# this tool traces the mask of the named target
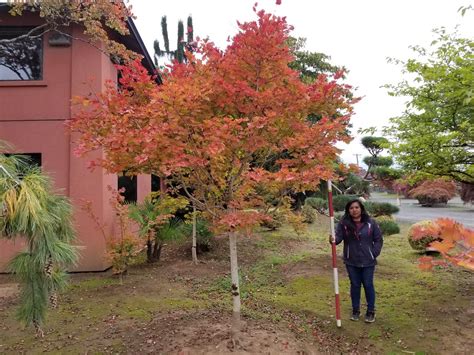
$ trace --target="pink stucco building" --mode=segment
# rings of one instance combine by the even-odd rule
[[[112,230],[114,217],[108,202],[109,196],[107,185],[118,188],[118,177],[97,169],[92,172],[87,169],[87,162],[93,158],[83,159],[77,157],[73,154],[74,138],[65,128],[65,122],[74,116],[74,109],[71,105],[71,98],[78,95],[83,95],[104,90],[104,85],[107,80],[117,80],[117,72],[109,57],[89,44],[82,41],[59,36],[54,33],[47,33],[40,38],[28,44],[27,58],[21,53],[22,49],[12,57],[6,55],[5,47],[0,53],[0,139],[9,142],[14,147],[12,151],[1,153],[15,153],[30,154],[33,158],[54,180],[55,186],[72,199],[74,207],[78,244],[83,247],[79,263],[74,271],[97,271],[106,269],[108,264],[104,256],[105,248],[105,240],[86,213],[81,210],[80,206],[83,199],[92,201],[95,215]],[[41,20],[36,14],[27,13],[20,17],[11,17],[6,6],[0,4],[0,38],[10,38],[26,31],[39,24]],[[128,23],[130,35],[116,37],[128,47],[144,56],[143,63],[151,72],[155,68],[131,19]],[[21,239],[13,243],[0,239],[0,272],[5,271],[6,262],[22,247]],[[138,176],[134,181],[137,185],[130,187],[131,199],[141,200],[151,189],[151,176]],[[80,27],[73,26],[65,30],[75,38],[85,38]]]

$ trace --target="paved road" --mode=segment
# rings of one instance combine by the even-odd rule
[[[474,205],[464,205],[458,196],[448,202],[447,206],[431,207],[423,207],[419,205],[417,200],[411,199],[401,199],[400,212],[394,215],[397,220],[411,222],[416,222],[427,219],[446,218],[450,218],[459,222],[468,227],[474,228]],[[396,205],[396,198],[390,196],[384,193],[372,193],[370,200],[380,202],[389,202]]]

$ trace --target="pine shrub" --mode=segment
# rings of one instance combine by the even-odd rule
[[[305,201],[305,205],[307,205],[311,207],[317,211],[321,213],[322,213],[328,209],[328,203],[325,199],[317,197],[307,197]]]
[[[199,252],[205,252],[210,250],[212,241],[214,235],[210,228],[209,223],[206,219],[202,218],[196,218],[196,240],[197,248]],[[187,237],[192,238],[192,223],[185,223],[182,228],[183,230],[183,234]]]
[[[335,212],[334,215],[334,220],[336,224],[340,222],[342,219],[344,215],[344,212]]]
[[[364,205],[366,209],[366,210],[370,215],[374,217],[383,216],[391,216],[391,215],[399,212],[399,208],[398,207],[394,205],[389,203],[371,202],[365,202]]]
[[[283,224],[285,218],[283,214],[278,212],[275,212],[270,215],[271,219],[269,220],[264,220],[261,222],[261,226],[269,230],[276,230],[280,228]]]
[[[304,223],[308,223],[310,224],[314,222],[316,218],[317,211],[312,207],[308,204],[305,204],[302,208],[302,213],[303,221]]]
[[[337,195],[333,197],[333,203],[334,211],[344,211],[346,205],[349,201],[354,200],[359,198],[359,196],[355,195]]]
[[[400,228],[398,224],[396,223],[394,219],[389,216],[380,216],[376,218],[376,222],[377,222],[381,230],[383,236],[387,236],[400,233]]]

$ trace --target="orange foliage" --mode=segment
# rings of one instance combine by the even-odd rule
[[[465,227],[461,224],[453,220],[445,218],[441,218],[433,221],[433,227],[439,234],[439,238],[429,244],[429,247],[441,253],[444,258],[451,263],[474,271],[474,230]],[[425,269],[430,269],[427,264],[434,265],[440,262],[427,257],[423,257],[419,259],[420,263],[420,268]]]
[[[465,227],[461,224],[453,220],[445,218],[440,218],[434,222],[440,227],[442,240],[431,243],[430,247],[440,252],[447,260],[456,265],[472,270],[474,270],[474,230]]]
[[[423,256],[425,257],[420,257],[418,260],[418,267],[422,270],[426,271],[430,271],[435,266],[445,267],[449,264],[444,260],[434,259],[433,257],[429,256]]]
[[[441,231],[438,225],[432,221],[421,221],[416,223],[411,226],[408,232],[408,240],[413,249],[423,251],[427,248],[430,243],[440,238]]]
[[[104,150],[106,159],[94,162],[111,172],[150,173],[171,178],[185,191],[196,207],[229,230],[246,229],[264,216],[258,216],[265,201],[257,190],[268,181],[275,191],[291,192],[312,189],[323,179],[333,178],[333,164],[340,150],[335,146],[338,141],[350,141],[346,130],[353,111],[352,106],[358,99],[353,98],[350,86],[339,82],[339,77],[320,76],[311,84],[302,83],[297,72],[287,66],[294,59],[286,42],[291,28],[284,19],[259,11],[257,21],[240,24],[240,31],[223,52],[208,41],[200,42],[194,54],[189,54],[187,63],[175,63],[169,67],[164,84],[158,88],[138,62],[121,67],[121,90],[111,83],[105,94],[77,100],[86,108],[72,121],[72,129],[81,135],[76,152],[82,155],[97,149]],[[314,124],[306,119],[311,113],[323,117]],[[276,169],[266,169],[265,165],[274,157]]]

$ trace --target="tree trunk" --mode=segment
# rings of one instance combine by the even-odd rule
[[[194,204],[193,205],[193,218],[192,237],[192,259],[194,264],[198,264],[197,253],[197,247],[196,228],[196,208]]]
[[[231,291],[233,299],[233,313],[232,318],[231,333],[232,341],[235,346],[239,344],[240,331],[241,325],[240,319],[241,303],[239,281],[238,267],[237,252],[236,233],[232,231],[229,235],[230,256],[231,266],[231,276],[232,282]]]
[[[148,239],[147,242],[147,262],[151,263],[154,262],[153,257],[153,247],[151,239]]]
[[[153,249],[153,260],[155,261],[159,261],[160,259],[161,252],[163,244],[157,241],[156,240]]]

